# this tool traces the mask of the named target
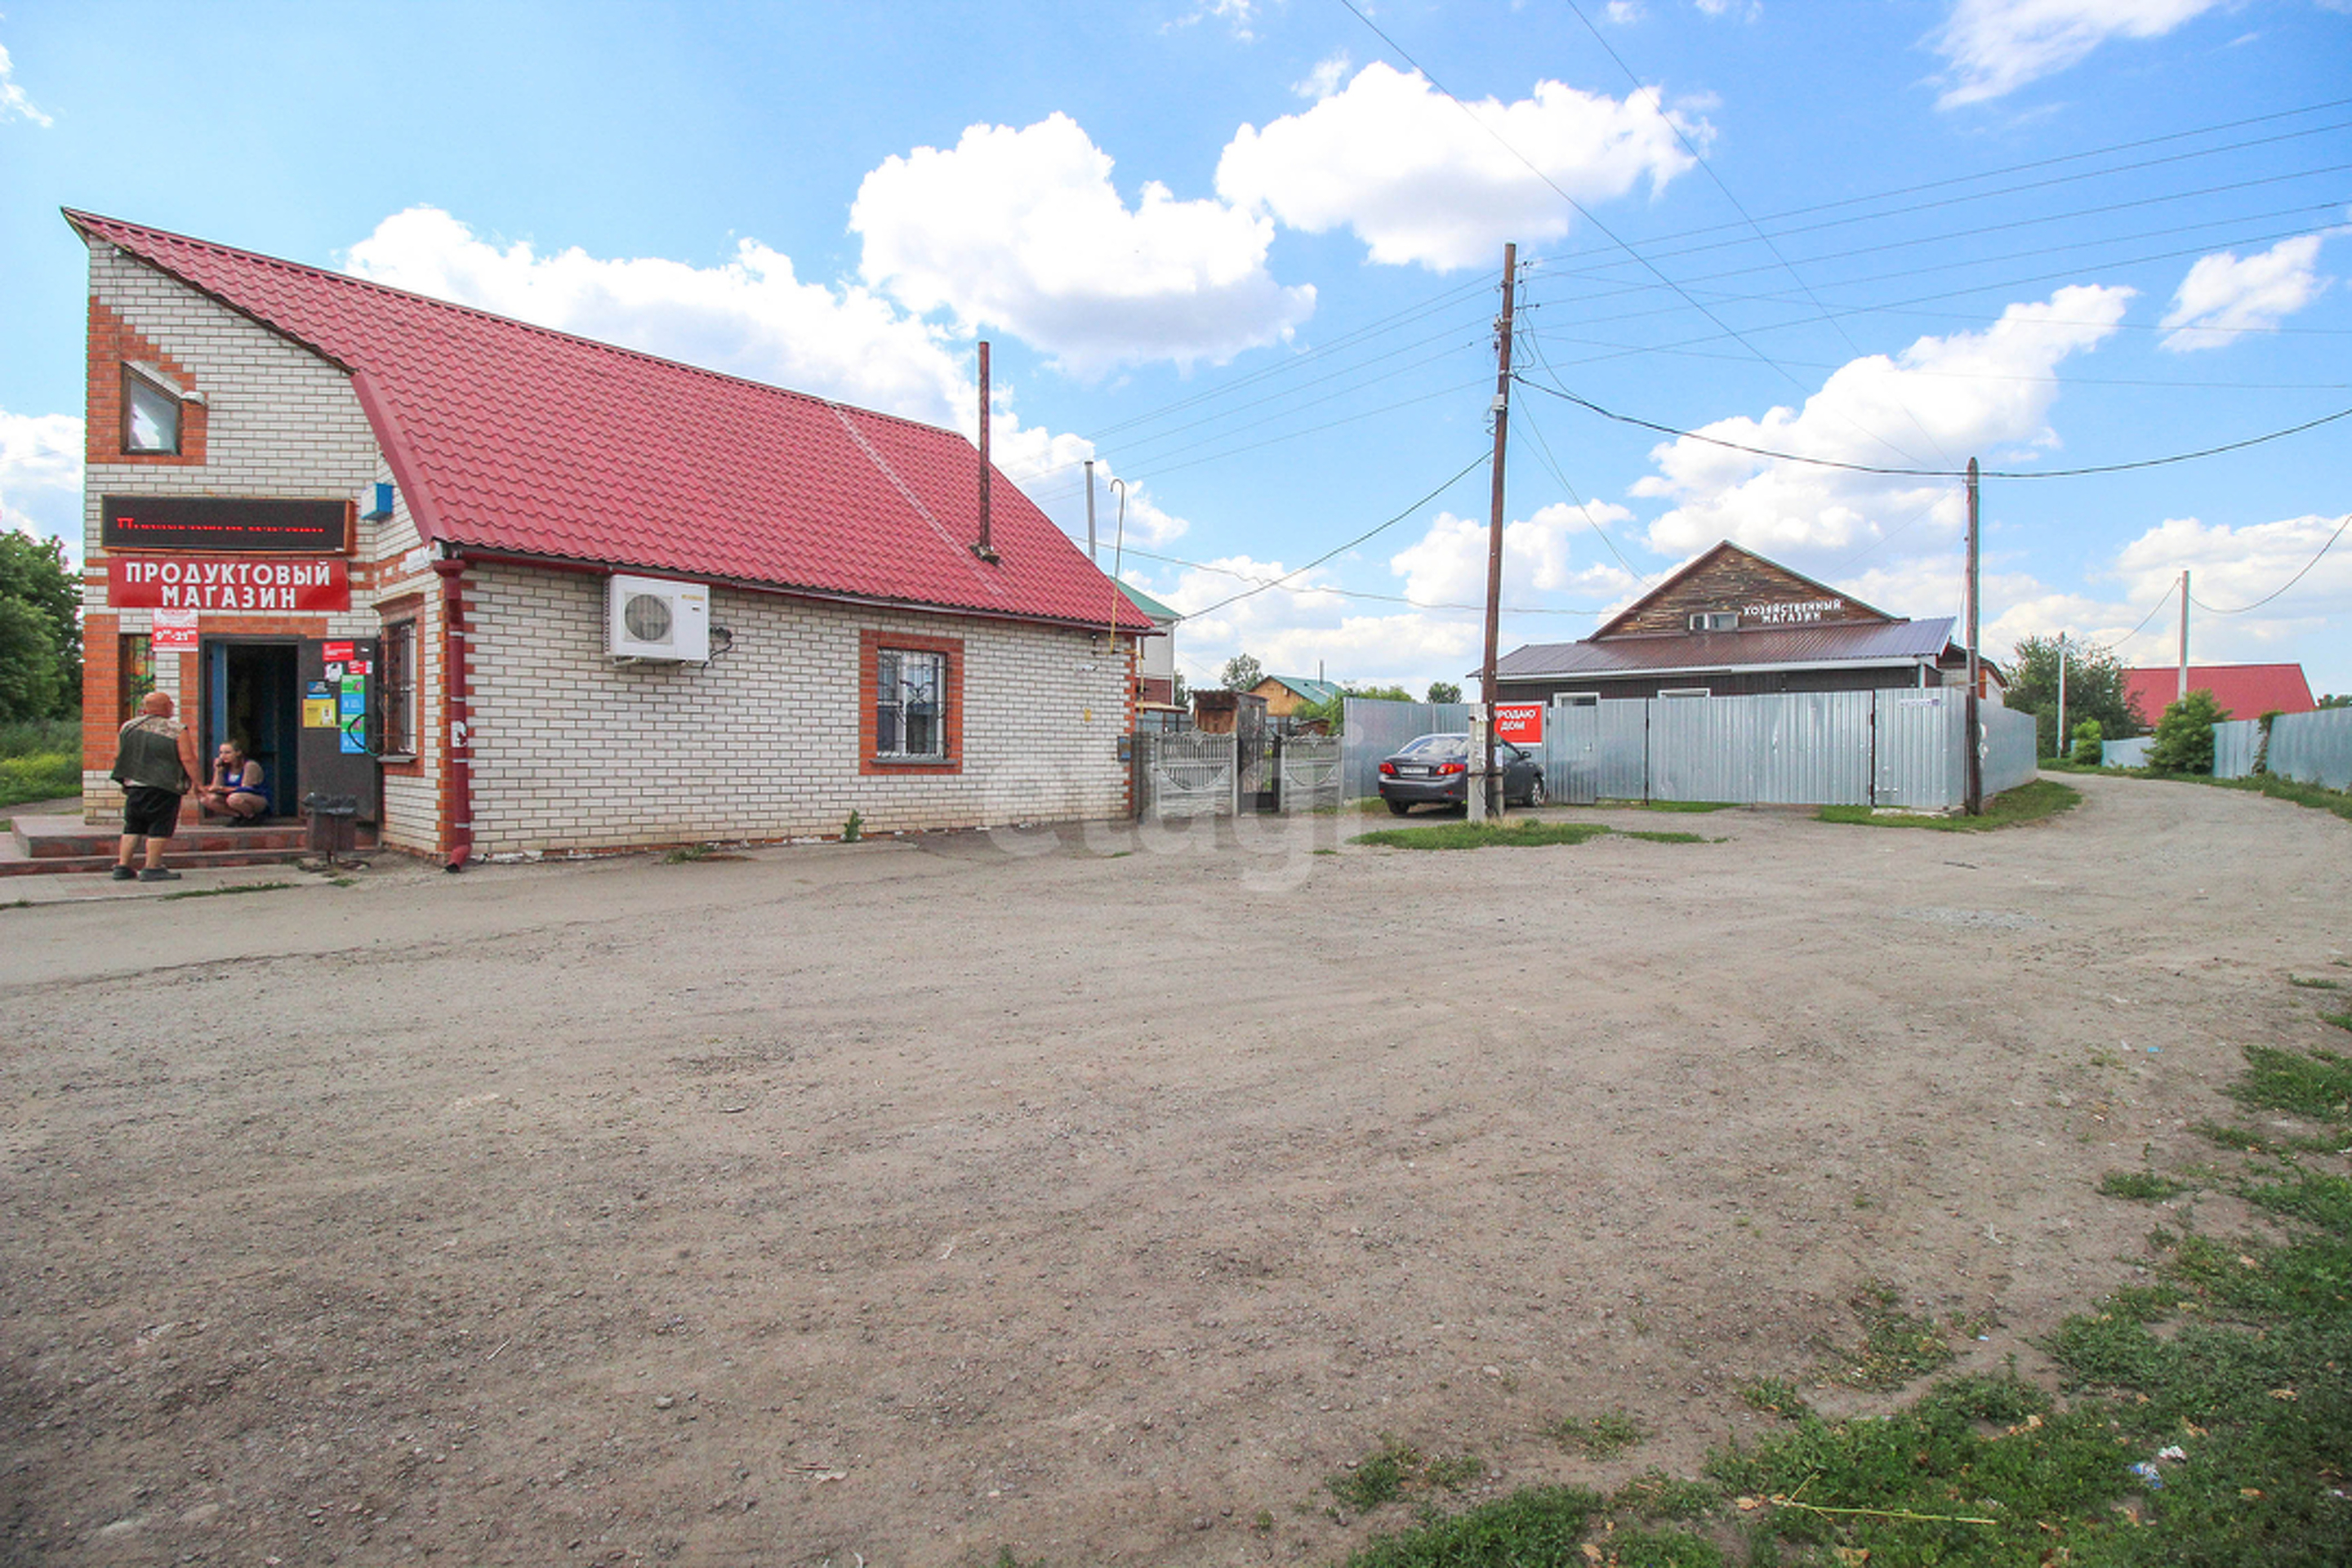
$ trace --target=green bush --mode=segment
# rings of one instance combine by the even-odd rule
[[[2074,727],[2071,761],[2077,765],[2094,766],[2101,764],[2103,754],[2104,731],[2101,722],[2095,719],[2086,719]]]
[[[2229,718],[2210,690],[2198,689],[2168,706],[2156,727],[2147,755],[2147,765],[2156,772],[2210,775],[2214,759],[2212,726]]]

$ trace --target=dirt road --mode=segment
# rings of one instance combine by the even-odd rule
[[[1338,1519],[1322,1480],[1390,1436],[1486,1466],[1481,1490],[1696,1467],[1708,1446],[1761,1426],[1738,1393],[1751,1378],[1814,1379],[1857,1334],[1849,1296],[1876,1279],[1922,1311],[1980,1321],[1961,1365],[2038,1364],[2031,1340],[2133,1274],[2151,1214],[2094,1192],[2103,1171],[2189,1159],[2246,1042],[2326,1043],[2294,973],[2352,958],[2352,823],[2258,796],[2091,778],[2082,809],[2049,826],[1982,837],[1831,826],[1783,813],[1596,816],[1726,838],[1438,855],[1340,847],[1333,820],[1204,837],[1114,829],[761,851],[742,859],[376,871],[354,886],[1,910],[0,1556],[24,1563],[945,1564],[1332,1562],[1403,1513]],[[1562,1448],[1544,1428],[1622,1406],[1653,1436],[1605,1465]]]

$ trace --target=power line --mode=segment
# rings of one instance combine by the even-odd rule
[[[1488,460],[1488,454],[1482,451],[1462,468],[1400,513],[1284,574],[1191,613],[1188,618],[1201,618],[1238,601],[1282,584],[1339,554],[1364,542],[1409,518]]]
[[[2344,129],[2352,120],[2161,158],[2085,172],[2048,181],[2033,182],[1927,202],[1775,231],[1781,237],[1861,223],[1869,223],[1917,212],[1944,210],[1958,203],[1988,200],[2114,174],[2131,173],[2195,158],[2217,155]],[[2146,143],[2127,143],[2122,148],[2109,148],[1969,175],[1790,210],[1755,221],[1769,224],[1789,217],[1801,216],[1941,188],[1950,185],[2089,156]],[[1718,224],[1658,236],[1661,242],[1694,238],[1741,226],[1735,224]],[[1664,255],[1671,258],[1739,243],[1737,239],[1665,251]],[[1570,258],[1535,262],[1537,269],[1555,268]],[[2175,133],[2183,136],[2204,133],[2190,132]]]
[[[1515,374],[1515,382],[1578,405],[1615,422],[1771,459],[1848,471],[1898,477],[1948,479],[1963,478],[1965,471],[1864,465],[1759,447],[1615,412],[1560,387],[1546,385]],[[2167,466],[2247,448],[2302,433],[2351,416],[2352,408],[2346,408],[2294,426],[2210,447],[2118,463],[2037,471],[1982,470],[1982,478],[2020,480],[2084,477]]]
[[[1475,112],[1364,13],[1353,0],[1337,0],[1480,129],[1513,156],[1595,230],[1685,300],[1686,304],[1750,352],[1758,361],[1801,388],[1800,380],[1720,318],[1600,219],[1507,139]]]
[[[2347,514],[2335,531],[2306,563],[2276,590],[2247,605],[2235,609],[2221,609],[2205,604],[2190,594],[2189,602],[2210,614],[2226,616],[2248,613],[2267,604],[2287,592],[2322,559],[2343,535],[2347,526],[2352,526],[2352,514]]]
[[[1484,604],[1419,601],[1410,596],[1317,584],[1291,584],[1277,579],[1260,578],[1234,568],[1129,547],[1127,554],[1190,569],[1214,573],[1266,587],[1281,587],[1284,592],[1300,595],[1328,595],[1339,597],[1402,604],[1416,609],[1484,613]],[[1511,615],[1596,616],[1607,613],[1603,610],[1563,607],[1504,606],[1501,612]]]

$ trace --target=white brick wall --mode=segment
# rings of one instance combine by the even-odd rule
[[[476,566],[466,574],[475,719],[474,833],[480,853],[499,854],[839,834],[853,809],[871,833],[1112,816],[1122,809],[1125,772],[1116,754],[1124,722],[1121,673],[1086,633],[971,617],[875,611],[719,588],[712,594],[712,621],[734,632],[734,649],[703,665],[616,665],[604,655],[604,579],[591,574]],[[859,634],[867,628],[963,641],[963,766],[957,775],[860,774]]]
[[[605,655],[601,574],[477,565],[466,573],[474,730],[474,837],[480,854],[524,853],[838,835],[853,809],[873,833],[1112,816],[1123,809],[1125,772],[1116,754],[1125,719],[1121,668],[1087,633],[982,618],[878,611],[719,588],[712,595],[712,621],[734,631],[734,648],[706,666],[616,665]],[[200,466],[91,463],[86,481],[87,546],[97,559],[101,494],[357,497],[391,474],[345,375],[322,360],[106,245],[91,255],[92,294],[189,372],[207,402],[206,460]],[[356,582],[351,612],[317,617],[312,636],[378,636],[378,605],[416,596],[420,770],[383,775],[383,842],[400,848],[436,852],[446,718],[440,705],[443,636],[438,578],[423,560],[405,497],[397,495],[392,518],[361,525],[353,575],[379,562],[385,574],[373,594]],[[860,773],[859,634],[868,628],[962,640],[963,767],[958,773],[869,776]],[[119,800],[101,772],[84,775],[86,805],[104,813]],[[205,632],[235,632],[256,618],[206,612]],[[176,659],[158,660],[159,684],[183,700]],[[123,611],[121,630],[147,630],[146,611]],[[84,590],[89,609],[106,611],[103,584]]]

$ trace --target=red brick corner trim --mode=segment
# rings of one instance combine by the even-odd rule
[[[87,461],[92,464],[203,467],[206,459],[207,409],[202,402],[181,404],[180,450],[174,453],[131,453],[123,450],[122,375],[126,363],[142,362],[159,367],[190,391],[197,390],[194,374],[131,327],[122,317],[93,297],[89,305],[85,436]]]

